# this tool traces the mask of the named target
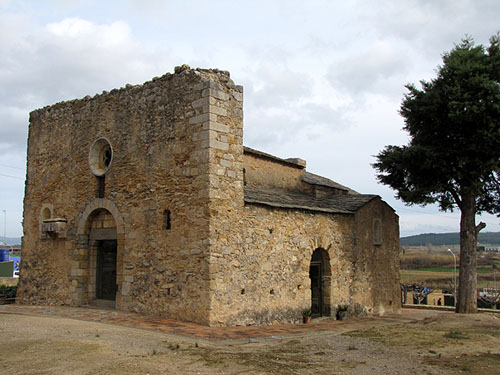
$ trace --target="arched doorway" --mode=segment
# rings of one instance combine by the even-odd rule
[[[327,251],[321,248],[317,248],[312,254],[309,273],[311,284],[311,307],[312,315],[316,317],[321,316],[329,316],[331,311],[331,274],[330,259]]]
[[[105,209],[101,208],[93,212],[89,219],[89,234],[90,256],[91,282],[91,297],[97,300],[116,301],[117,283],[117,234],[115,221],[112,214]]]
[[[79,217],[77,231],[78,240],[75,251],[72,256],[72,265],[69,271],[72,288],[72,300],[75,305],[92,304],[119,308],[122,301],[123,293],[122,289],[124,284],[123,275],[123,261],[125,228],[122,216],[112,200],[98,198],[90,202]],[[104,284],[104,293],[101,291]]]

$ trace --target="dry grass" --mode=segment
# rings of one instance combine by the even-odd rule
[[[417,253],[402,254],[400,257],[401,265],[401,269],[415,269],[422,268],[445,267],[454,267],[453,258],[449,255],[440,255],[428,254],[424,252]]]
[[[384,345],[397,348],[410,354],[416,354],[419,361],[443,369],[449,369],[451,373],[462,373],[474,375],[498,375],[500,366],[500,314],[481,314],[467,315],[451,313],[441,313],[431,318],[410,324],[350,332],[345,335],[367,338],[379,342]]]
[[[413,270],[400,270],[401,283],[404,283],[424,285],[432,289],[453,289],[453,272],[437,272]],[[494,287],[493,274],[478,274],[477,280],[478,282],[478,288]],[[500,287],[500,271],[497,274],[497,287]],[[457,274],[457,284],[458,282],[458,272]]]
[[[201,341],[139,329],[83,321],[9,314],[0,314],[0,329],[4,334],[0,347],[1,353],[9,353],[0,359],[0,373],[8,373],[64,375],[113,374],[245,374],[318,375],[343,374],[347,375],[372,374],[396,375],[402,374],[450,375],[460,373],[475,375],[497,375],[500,364],[500,314],[476,314],[470,315],[418,310],[405,310],[400,318],[393,317],[388,321],[370,319],[354,320],[348,324],[354,330],[343,335],[339,330],[257,340],[220,342]]]

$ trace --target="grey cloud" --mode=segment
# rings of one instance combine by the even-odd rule
[[[28,115],[25,108],[19,108],[0,105],[0,117],[1,121],[0,126],[0,154],[6,152],[19,151],[20,149],[23,154],[26,147],[27,131]]]
[[[302,98],[306,98],[311,95],[311,88],[306,77],[302,74],[283,69],[273,64],[263,64],[255,73],[255,77],[258,77],[259,82],[253,82],[251,86],[247,89],[249,99],[253,105],[260,107],[280,107],[288,103],[294,102]]]
[[[342,115],[342,112],[334,109],[328,105],[324,104],[312,103],[308,103],[299,108],[299,109],[303,114],[306,123],[325,126],[332,130],[337,131],[344,129],[349,123]]]
[[[343,130],[350,125],[349,121],[343,117],[341,113],[325,104],[308,103],[298,104],[291,106],[285,106],[279,110],[260,109],[256,106],[246,113],[245,139],[245,143],[251,146],[265,148],[279,144],[293,144],[297,145],[301,140],[310,139],[326,138]]]
[[[1,118],[0,131],[1,155],[13,148],[25,147],[29,112],[37,108],[60,101],[91,95],[130,83],[140,83],[154,76],[155,66],[154,59],[131,39],[125,24],[97,25],[83,20],[66,20],[45,28],[24,24],[24,34],[19,33],[11,39],[0,37],[0,48],[3,52],[0,58],[0,114]]]
[[[427,0],[419,1],[417,5],[412,1],[397,1],[385,0],[377,3],[377,8],[361,8],[362,19],[371,26],[376,36],[391,36],[392,38],[404,40],[409,47],[430,59],[439,58],[441,53],[452,48],[452,42],[458,42],[467,34],[472,35],[478,41],[485,43],[491,35],[499,29],[491,29],[491,25],[498,25],[498,14],[500,14],[500,2],[493,0],[478,1],[474,0],[445,0],[441,1]]]
[[[401,82],[404,73],[406,72],[408,64],[405,54],[395,46],[386,41],[376,41],[366,49],[352,54],[330,66],[329,70],[327,74],[327,79],[335,89],[353,96],[368,92],[384,92],[384,94],[389,94],[395,89],[393,79],[397,80],[396,87],[401,86],[406,82]]]

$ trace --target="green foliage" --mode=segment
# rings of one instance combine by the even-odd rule
[[[451,330],[443,335],[446,338],[458,340],[469,339],[469,336],[468,336],[460,331],[461,330]]]
[[[486,226],[482,223],[475,225],[475,213],[486,212],[496,214],[500,212],[500,33],[490,38],[490,47],[476,46],[471,38],[466,38],[450,52],[443,55],[443,65],[438,68],[437,77],[430,81],[421,81],[421,90],[411,84],[406,85],[409,92],[405,95],[400,111],[405,121],[405,129],[411,138],[407,146],[388,146],[377,155],[377,161],[374,165],[378,172],[377,179],[397,191],[396,196],[407,204],[421,204],[438,203],[441,210],[452,210],[457,207],[461,210],[461,266],[457,312],[475,312],[477,308],[475,295],[476,283],[476,257],[477,233]]]
[[[405,120],[405,130],[410,134],[410,143],[405,146],[388,146],[377,155],[377,161],[374,165],[378,172],[377,177],[379,181],[397,190],[397,197],[408,204],[420,204],[439,203],[441,210],[451,210],[455,207],[460,207],[464,195],[476,197],[477,212],[500,213],[500,184],[499,179],[500,161],[500,39],[498,35],[491,38],[489,47],[475,46],[472,38],[466,38],[450,52],[443,55],[443,65],[438,68],[437,77],[429,82],[421,80],[421,90],[411,84],[406,86],[409,92],[405,95],[400,112]]]
[[[17,286],[12,286],[0,285],[0,297],[10,299],[15,298],[17,293]]]
[[[310,317],[312,316],[312,312],[311,309],[304,309],[303,312],[303,316],[306,317]]]
[[[349,306],[347,305],[338,305],[337,310],[338,311],[340,312],[341,311],[343,312],[348,310]]]

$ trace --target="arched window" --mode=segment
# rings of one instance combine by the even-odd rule
[[[374,245],[381,245],[382,243],[382,227],[381,220],[377,218],[375,219],[373,219],[373,241]]]

